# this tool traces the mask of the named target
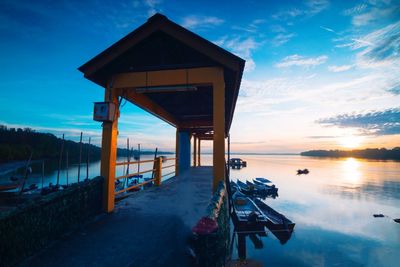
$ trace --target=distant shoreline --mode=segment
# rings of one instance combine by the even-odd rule
[[[400,146],[392,149],[379,148],[381,149],[375,148],[371,148],[359,150],[352,150],[348,151],[338,150],[312,150],[299,153],[302,156],[314,157],[323,158],[345,158],[349,157],[365,159],[386,160],[396,160],[396,161],[400,160]]]

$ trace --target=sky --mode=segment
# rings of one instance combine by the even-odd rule
[[[332,1],[326,0],[284,1],[181,1],[156,0],[124,1],[35,1],[1,0],[0,5],[0,123],[12,127],[28,127],[60,136],[64,133],[68,139],[76,140],[82,130],[86,139],[91,136],[94,143],[101,144],[101,124],[92,120],[93,102],[103,100],[104,89],[82,77],[77,68],[145,22],[153,14],[160,12],[170,19],[246,60],[246,64],[231,130],[232,152],[299,152],[312,149],[345,149],[375,147],[391,148],[400,145],[400,0]],[[119,123],[119,145],[123,147],[128,136],[132,143],[141,143],[143,148],[174,151],[176,129],[127,102],[122,108]],[[203,152],[212,145],[208,141]]]

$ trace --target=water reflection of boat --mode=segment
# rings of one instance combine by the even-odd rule
[[[259,199],[254,199],[254,202],[264,214],[267,220],[266,227],[278,238],[282,244],[286,243],[291,237],[295,224],[295,223],[290,220],[280,213],[276,211]]]
[[[253,201],[242,193],[238,191],[233,194],[232,198],[233,206],[233,219],[235,227],[238,231],[246,231],[250,230],[255,231],[264,231],[264,227],[267,221],[265,217],[261,211]]]

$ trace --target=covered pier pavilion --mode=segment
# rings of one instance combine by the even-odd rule
[[[24,263],[27,266],[183,266],[190,264],[187,254],[187,239],[190,235],[192,228],[205,214],[213,193],[217,190],[219,183],[225,179],[225,139],[229,134],[245,61],[171,21],[161,14],[156,14],[141,26],[79,68],[86,78],[104,88],[104,101],[113,103],[116,108],[114,119],[103,123],[101,174],[105,179],[103,205],[105,213],[76,233],[68,236]],[[116,158],[118,131],[119,104],[121,97],[165,121],[176,128],[176,143],[175,176],[164,182],[160,180],[162,169],[161,160],[156,160],[157,186],[131,194],[115,204]],[[213,166],[201,166],[200,148],[202,140],[211,140],[213,144]]]
[[[213,162],[211,180],[215,191],[219,181],[224,181],[225,175],[225,139],[228,135],[232,121],[244,66],[244,60],[219,47],[205,39],[171,21],[161,14],[155,14],[144,24],[83,65],[79,69],[86,78],[106,89],[104,101],[114,103],[116,109],[113,121],[103,123],[101,174],[105,179],[105,188],[104,207],[107,212],[111,212],[114,208],[115,176],[119,107],[120,99],[123,98],[163,120],[176,128],[176,150],[175,173],[178,177],[191,167],[191,139],[193,143],[193,167],[200,165],[200,152],[201,140],[213,140]]]

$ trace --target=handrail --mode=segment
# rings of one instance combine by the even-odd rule
[[[170,165],[168,165],[161,168],[163,169],[173,167],[176,165],[174,164]]]
[[[164,177],[172,174],[176,172],[174,171],[171,172],[163,175],[160,177]]]
[[[156,160],[152,159],[150,160],[137,161],[127,162],[118,162],[117,161],[116,166],[127,165],[129,164],[130,165],[141,163],[155,162],[154,161]]]
[[[131,177],[137,175],[149,172],[156,171],[156,169],[151,169],[147,170],[131,174],[120,176],[115,178],[115,180],[117,180]]]
[[[119,191],[115,192],[115,194],[119,194],[125,192],[134,188],[139,187],[151,182],[155,181],[155,179],[152,179],[148,180],[138,184],[136,184],[127,188],[125,188]]]
[[[166,158],[162,160],[165,162],[166,161],[172,160],[176,160],[176,158]]]

